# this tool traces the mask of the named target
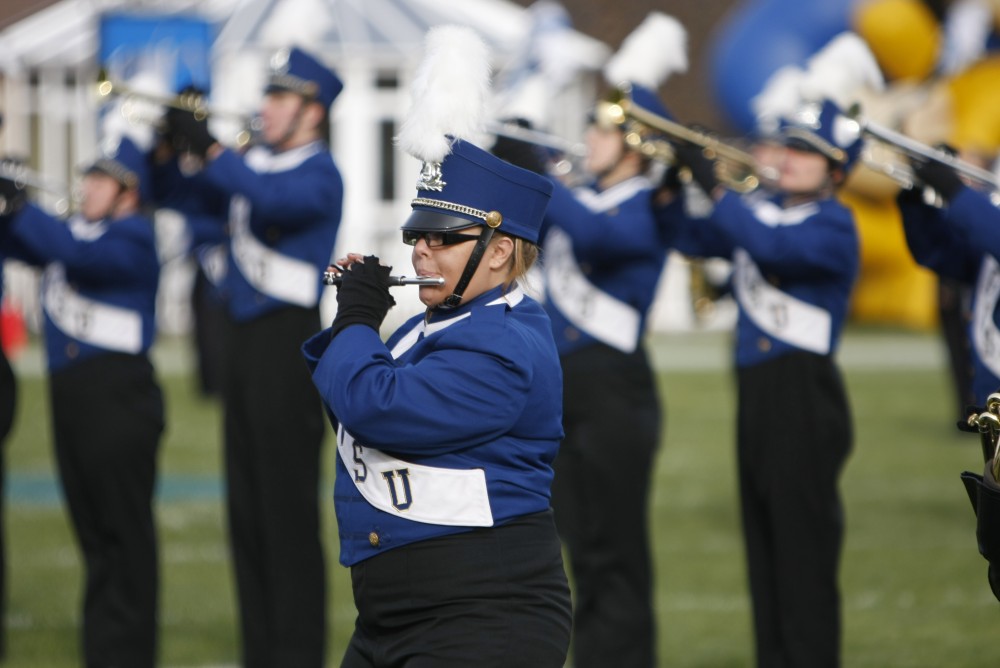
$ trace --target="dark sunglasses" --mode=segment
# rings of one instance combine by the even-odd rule
[[[461,232],[449,232],[427,231],[403,230],[402,235],[403,243],[414,247],[420,239],[424,239],[428,247],[434,248],[453,245],[477,239],[480,238],[478,234],[473,235],[465,234]]]

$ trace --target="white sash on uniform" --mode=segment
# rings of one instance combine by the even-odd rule
[[[338,430],[338,452],[346,468],[352,474],[354,484],[369,503],[384,511],[412,521],[449,526],[493,526],[493,519],[484,469],[455,469],[420,465],[392,457],[376,449],[357,444],[352,435],[341,426]],[[396,344],[391,352],[394,359],[406,352],[424,335],[429,335],[462,321],[472,313],[465,313],[460,316],[429,325],[422,319]],[[514,308],[526,296],[521,288],[517,287],[509,293],[489,302],[486,306],[506,305]]]
[[[128,353],[139,353],[142,349],[142,317],[138,311],[99,302],[81,295],[66,282],[63,264],[53,263],[46,269],[43,281],[42,306],[56,327],[72,338],[104,349]]]
[[[831,335],[832,319],[830,313],[824,309],[796,298],[774,287],[763,278],[758,267],[744,249],[738,248],[734,252],[734,291],[740,305],[749,318],[762,330],[775,338],[802,349],[821,354],[828,354],[831,349]]]
[[[638,346],[640,337],[641,315],[637,309],[602,290],[588,279],[577,263],[569,234],[554,226],[548,233],[545,241],[543,266],[548,298],[575,327],[599,341],[626,353],[634,352]],[[625,202],[652,185],[646,177],[634,177],[600,192],[585,187],[574,191],[577,200],[593,212],[605,212]]]
[[[625,353],[632,353],[637,347],[639,342],[641,317],[637,309],[602,291],[588,280],[576,262],[570,237],[558,228],[552,228],[546,237],[544,267],[549,299],[574,326],[598,340]]]
[[[995,376],[1000,377],[1000,333],[993,319],[993,315],[1000,297],[1000,265],[990,254],[984,254],[976,287],[975,303],[973,315],[973,345],[977,355],[987,369]]]
[[[281,253],[269,247],[254,236],[249,227],[251,204],[245,196],[235,195],[230,202],[231,245],[234,263],[250,285],[260,292],[278,300],[304,307],[314,306],[319,300],[319,270],[310,263]],[[320,151],[323,145],[317,141],[305,146],[278,154],[274,154],[259,146],[247,153],[246,164],[257,173],[273,173],[293,169]]]
[[[383,511],[412,521],[447,526],[493,526],[493,520],[484,469],[454,469],[424,466],[394,458],[378,450],[357,444],[352,436],[341,427],[338,431],[338,452],[356,487],[370,504]]]

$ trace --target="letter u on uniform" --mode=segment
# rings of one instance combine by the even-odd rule
[[[388,485],[393,507],[400,511],[404,511],[408,509],[412,503],[408,469],[404,468],[403,469],[383,471],[382,475]],[[396,480],[397,476],[400,481],[402,489],[402,502],[398,493]]]

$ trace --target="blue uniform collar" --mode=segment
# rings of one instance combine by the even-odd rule
[[[423,320],[428,324],[433,324],[443,323],[467,315],[475,308],[503,299],[505,295],[503,286],[500,285],[481,294],[469,301],[463,303],[452,309],[428,309]],[[516,283],[507,291],[507,295],[517,295],[518,302],[524,294]]]

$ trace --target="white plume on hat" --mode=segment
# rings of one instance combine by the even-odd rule
[[[275,3],[271,14],[261,27],[261,41],[270,48],[283,48],[293,45],[297,45],[308,50],[318,48],[324,37],[334,26],[331,12],[325,0],[283,0]]]
[[[676,19],[661,12],[651,12],[643,21],[623,42],[620,48],[607,62],[604,69],[605,79],[612,85],[630,82],[656,90],[673,72],[686,72],[688,67],[687,50],[687,37],[685,29]]]
[[[884,89],[884,78],[873,53],[863,39],[855,33],[848,31],[836,36],[806,62],[806,75],[800,85],[800,92],[804,101],[818,101],[824,98],[830,99],[843,109],[857,101],[859,92],[866,87],[879,92]]]
[[[471,28],[453,25],[431,27],[425,38],[425,56],[418,67],[411,89],[411,105],[396,140],[400,148],[412,156],[425,162],[439,163],[451,152],[451,144],[447,136],[466,140],[482,134],[491,73],[488,48],[480,36]]]
[[[800,87],[807,74],[802,68],[794,65],[786,65],[777,70],[769,76],[760,92],[750,100],[750,105],[759,126],[777,122],[780,118],[790,116],[799,108],[802,102]]]

